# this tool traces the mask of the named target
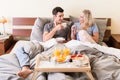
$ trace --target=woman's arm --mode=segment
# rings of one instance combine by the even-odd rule
[[[92,36],[96,43],[100,42],[99,41],[99,31],[97,26],[95,22],[93,26],[94,26],[93,32],[93,36]]]
[[[74,24],[71,28],[71,39],[75,39],[76,33],[75,29],[75,25]]]
[[[99,41],[99,33],[98,32],[94,32],[92,37],[95,42],[98,43]]]

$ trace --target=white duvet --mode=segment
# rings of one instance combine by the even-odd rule
[[[84,42],[84,43],[80,41],[74,40],[72,40],[64,44],[68,47],[71,48],[76,46],[83,45],[93,48],[95,48],[100,51],[108,54],[113,55],[119,58],[120,60],[120,49],[114,48],[112,47],[102,46],[98,44],[92,44],[88,42]]]
[[[93,48],[95,48],[100,51],[108,54],[113,55],[119,58],[120,60],[120,49],[115,48],[106,46],[102,46],[98,44],[94,44],[87,42],[83,42],[76,40],[72,40],[70,41],[66,43],[65,42],[65,47],[66,45],[69,49],[70,48],[76,47],[82,45],[87,46]],[[49,48],[56,44],[57,44],[57,42],[55,38],[52,39],[45,42],[41,42],[39,43],[43,45],[45,49]]]

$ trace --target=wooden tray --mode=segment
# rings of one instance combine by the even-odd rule
[[[85,72],[91,80],[95,80],[94,79],[91,73],[91,68],[88,56],[84,55],[85,57],[85,61],[87,61],[87,65],[85,66],[78,66],[80,67],[76,66],[70,66],[72,67],[65,65],[67,66],[62,67],[64,66],[60,66],[64,64],[65,63],[57,63],[55,64],[48,61],[47,60],[48,64],[43,64],[47,66],[43,66],[40,64],[40,60],[42,63],[43,59],[42,61],[41,56],[40,54],[37,58],[36,63],[34,70],[35,71],[33,76],[32,80],[36,80],[37,76],[40,70],[40,72]],[[51,65],[52,64],[52,66],[48,66]]]

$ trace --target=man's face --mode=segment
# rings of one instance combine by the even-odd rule
[[[54,14],[54,19],[57,24],[61,24],[63,20],[64,16],[64,13],[62,12],[58,12],[55,16]]]

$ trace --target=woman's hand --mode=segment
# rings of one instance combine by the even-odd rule
[[[84,23],[81,23],[81,25],[82,29],[87,30],[88,26]]]
[[[75,29],[76,31],[76,28],[74,24],[71,28],[71,32],[74,33],[76,33]]]
[[[74,24],[71,28],[71,39],[75,39],[76,32],[76,28]]]

